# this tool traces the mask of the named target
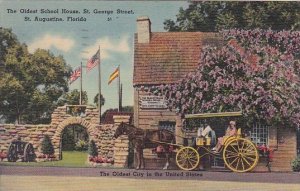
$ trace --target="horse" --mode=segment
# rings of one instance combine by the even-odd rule
[[[143,149],[146,148],[154,148],[158,146],[162,146],[165,151],[166,157],[166,161],[165,165],[162,169],[168,169],[170,160],[170,144],[175,143],[175,137],[173,133],[171,131],[167,130],[145,130],[122,122],[117,128],[114,135],[114,138],[118,138],[121,135],[127,135],[129,140],[133,144],[134,148],[135,154],[137,161],[136,169],[143,169],[145,168],[143,155]],[[167,144],[162,144],[162,143],[166,143]]]

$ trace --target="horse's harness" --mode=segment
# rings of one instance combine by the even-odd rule
[[[128,133],[127,134],[128,137],[133,134],[137,133],[137,132],[134,128],[133,131],[132,131]],[[146,132],[144,132],[143,138],[147,137],[146,136]],[[125,134],[123,132],[125,131],[123,129],[121,134]]]

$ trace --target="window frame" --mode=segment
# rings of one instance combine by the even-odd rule
[[[174,121],[166,120],[162,120],[158,122],[158,129],[161,130],[165,129],[170,131],[174,133],[176,132],[176,122]],[[168,127],[165,126],[169,125],[168,126]],[[169,129],[171,128],[172,130]]]
[[[269,135],[271,126],[269,125],[257,122],[255,124],[254,122],[250,131],[250,138],[252,142],[258,145],[262,145],[269,146]]]

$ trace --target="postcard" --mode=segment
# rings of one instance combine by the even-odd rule
[[[193,190],[299,190],[300,166],[300,81],[299,68],[300,35],[299,12],[300,6],[299,2],[193,1],[124,1],[72,0],[68,1],[50,0],[0,0],[0,187],[2,191],[19,190]]]

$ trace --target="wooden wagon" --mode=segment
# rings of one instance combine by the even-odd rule
[[[200,159],[208,155],[215,157],[222,158],[227,168],[235,172],[247,172],[252,170],[257,165],[259,158],[259,154],[256,145],[248,139],[243,137],[242,133],[240,128],[238,128],[236,136],[224,137],[224,143],[222,147],[220,152],[216,153],[211,151],[210,138],[202,137],[197,137],[195,145],[191,146],[175,145],[178,146],[176,157],[176,163],[179,168],[183,170],[195,170],[199,165]],[[242,112],[225,112],[221,113],[214,113],[192,114],[186,115],[184,119],[202,119],[224,117],[235,117],[242,116]]]
[[[19,159],[20,159],[24,162],[30,162],[34,161],[36,157],[33,146],[31,143],[26,142],[22,141],[19,139],[12,141],[8,148],[7,157],[8,161],[11,162],[15,162]]]

